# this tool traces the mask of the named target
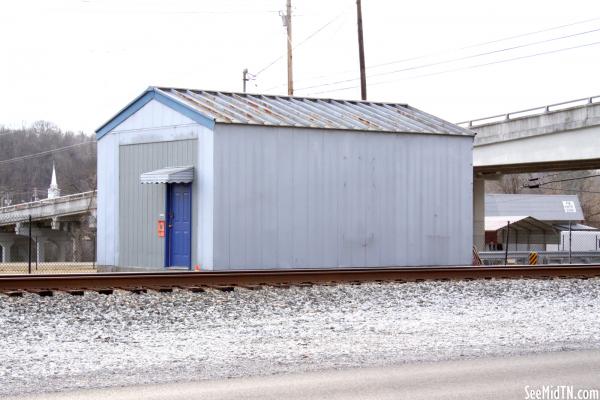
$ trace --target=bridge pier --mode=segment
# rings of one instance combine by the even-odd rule
[[[67,247],[70,243],[63,241],[59,241],[61,242],[56,242],[56,243],[58,250],[58,259],[64,261],[66,261],[67,255]]]
[[[40,238],[36,238],[36,252],[37,262],[40,263],[45,261],[45,245],[46,241],[44,237]]]
[[[473,243],[479,251],[484,251],[485,241],[485,180],[474,176],[473,183]]]
[[[0,262],[6,263],[12,261],[11,254],[11,248],[15,242],[16,235],[10,232],[0,232],[0,247],[2,251]]]
[[[2,255],[1,262],[3,263],[7,263],[11,261],[11,248],[14,242],[15,241],[8,241],[2,240],[4,241],[0,241],[0,246],[2,251]]]
[[[73,238],[72,233],[67,230],[55,230],[51,228],[44,228],[36,226],[32,226],[31,231],[32,238],[35,243],[35,247],[34,249],[37,261],[42,262],[46,261],[46,246],[48,242],[55,244],[58,250],[57,259],[56,261],[67,261],[66,256],[67,252],[65,247],[71,246],[74,241]],[[17,225],[16,229],[16,234],[27,238],[29,233],[29,228],[28,224],[25,223]]]

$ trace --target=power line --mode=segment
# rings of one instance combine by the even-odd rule
[[[441,71],[409,77],[377,82],[370,84],[372,86],[396,82],[409,79],[413,79],[438,75],[448,73],[478,68],[498,64],[524,59],[571,50],[588,47],[600,44],[600,40],[596,42],[588,43],[583,45],[568,47],[522,56],[501,60],[457,68]],[[351,89],[358,87],[359,86],[354,85],[350,86],[317,92],[311,93],[314,95],[325,93],[329,93]]]
[[[538,184],[541,186],[553,183],[557,183],[571,181],[580,180],[589,178],[598,177],[600,176],[600,174],[595,174],[593,175],[589,175],[581,177],[576,177],[563,179],[551,181],[540,183]]]
[[[438,52],[402,60],[388,62],[370,66],[370,68],[391,65],[408,61],[425,58],[440,54],[444,54],[449,52],[458,51],[479,47],[523,37],[531,36],[537,34],[557,30],[568,27],[582,24],[600,20],[600,17],[596,17],[590,19],[543,29],[539,30],[511,36],[489,41],[474,44],[461,47],[440,52]]]
[[[219,15],[237,15],[260,14],[271,14],[280,12],[277,10],[240,10],[238,11],[167,11],[165,12],[161,11],[161,14],[182,14],[186,15],[191,14],[198,14]]]
[[[34,158],[46,155],[64,151],[73,148],[87,144],[96,143],[96,141],[87,141],[67,146],[54,149],[41,152],[22,156],[4,160],[0,160],[0,165],[2,165],[17,161],[20,161]]]
[[[543,29],[493,40],[484,42],[477,43],[456,48],[438,51],[433,52],[421,55],[393,61],[377,64],[367,66],[367,70],[384,66],[403,63],[431,57],[452,52],[466,50],[472,48],[482,47],[491,44],[498,43],[514,39],[535,35],[541,33],[557,30],[564,28],[600,20],[600,17],[593,18]],[[347,70],[334,72],[330,74],[323,74],[305,79],[299,81],[306,81],[329,77],[333,75],[338,75],[342,73],[353,72],[354,70],[345,69]],[[269,90],[277,88],[284,85],[277,85],[267,90]]]
[[[296,45],[292,47],[292,51],[296,49],[311,39],[342,16],[348,12],[344,11],[336,16],[325,24],[312,33]],[[254,76],[256,77],[260,74],[268,69],[283,58],[285,54],[281,54],[276,58],[264,67],[257,72]]]
[[[413,66],[396,70],[377,73],[369,75],[370,78],[395,74],[408,71],[421,69],[465,60],[499,53],[537,45],[550,42],[583,35],[600,31],[600,27],[595,29],[576,33],[529,43],[500,49],[493,50],[472,55],[464,56],[441,61]],[[359,80],[361,78],[350,78],[348,79],[316,85],[299,88],[297,89],[298,91],[321,87],[330,86]]]

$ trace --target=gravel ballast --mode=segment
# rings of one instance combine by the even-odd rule
[[[327,369],[396,364],[401,363],[596,348],[600,348],[600,279],[566,279],[562,280],[501,280],[462,282],[395,283],[281,288],[266,288],[256,291],[241,289],[228,293],[218,291],[133,294],[119,291],[112,295],[87,293],[82,297],[59,293],[50,298],[26,293],[23,298],[0,297],[0,396],[61,390],[210,379]]]

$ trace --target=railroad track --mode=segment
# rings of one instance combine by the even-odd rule
[[[210,289],[225,291],[232,291],[236,288],[257,289],[263,286],[289,287],[290,285],[303,286],[315,284],[325,284],[373,282],[414,282],[429,281],[493,279],[517,279],[522,278],[541,279],[564,278],[586,278],[600,277],[600,264],[584,265],[498,266],[473,267],[469,266],[434,267],[372,268],[272,270],[201,272],[162,272],[75,274],[63,275],[10,275],[0,276],[0,292],[10,296],[20,296],[25,292],[37,293],[41,296],[51,296],[56,290],[76,295],[83,295],[87,290],[110,295],[115,290],[124,290],[136,293],[142,293],[147,291],[168,292],[176,288],[198,292]]]

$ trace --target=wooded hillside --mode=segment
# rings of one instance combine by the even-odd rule
[[[0,126],[0,205],[11,204],[32,200],[36,194],[40,199],[47,197],[47,190],[51,181],[52,165],[55,162],[58,185],[61,190],[61,196],[96,189],[96,145],[94,136],[82,133],[64,132],[54,124],[44,121],[38,121],[30,126],[17,129],[11,129]]]

